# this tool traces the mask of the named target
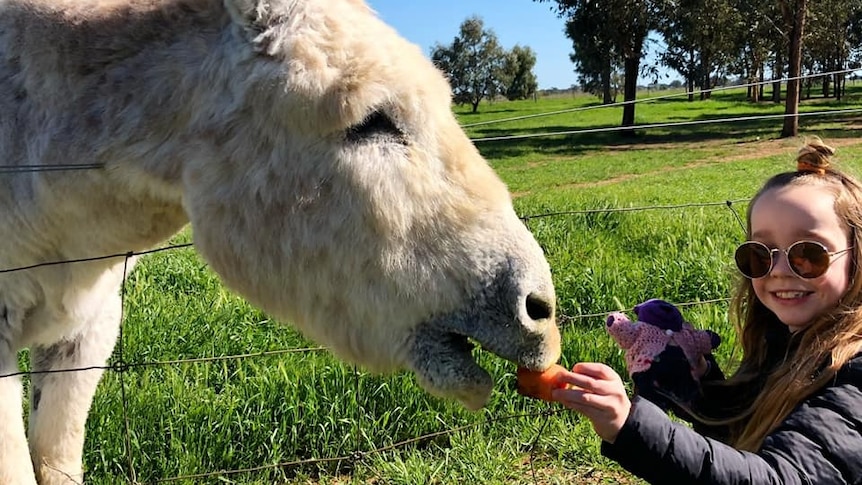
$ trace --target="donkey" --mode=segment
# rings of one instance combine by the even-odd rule
[[[421,51],[379,20],[361,0],[0,0],[0,167],[0,269],[19,269],[46,263],[136,252],[156,246],[190,223],[197,250],[228,287],[281,321],[288,322],[341,358],[381,373],[408,368],[427,392],[461,401],[470,410],[484,406],[492,390],[492,379],[472,358],[475,343],[504,359],[537,371],[548,367],[561,356],[551,272],[540,247],[515,214],[507,189],[458,126],[451,112],[449,85]],[[0,272],[0,410],[0,484],[54,484],[81,481],[85,421],[101,373],[97,370],[56,373],[52,370],[105,366],[119,333],[121,280],[134,261],[113,258]],[[16,357],[21,348],[30,348],[29,422],[24,423]]]

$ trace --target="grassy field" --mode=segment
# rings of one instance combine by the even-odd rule
[[[477,350],[481,363],[497,380],[489,407],[474,413],[422,393],[410,375],[378,376],[341,363],[291,329],[277,323],[224,289],[192,249],[179,249],[146,256],[128,280],[122,352],[126,363],[151,363],[277,351],[272,355],[143,366],[105,374],[90,416],[85,459],[89,483],[250,483],[380,484],[475,483],[538,484],[573,483],[639,483],[598,454],[599,442],[586,422],[573,414],[514,393],[514,365]],[[733,365],[735,338],[726,316],[726,300],[734,274],[729,263],[743,232],[730,206],[743,217],[747,201],[762,180],[776,172],[790,169],[800,139],[777,139],[781,119],[655,127],[626,138],[613,131],[489,141],[482,138],[614,127],[622,116],[620,107],[597,107],[595,98],[583,96],[481,105],[479,115],[455,109],[463,124],[579,108],[559,115],[469,127],[467,132],[513,192],[516,208],[544,247],[554,273],[563,337],[563,364],[601,360],[624,372],[621,353],[604,331],[604,315],[657,296],[682,305],[685,317],[697,326],[715,329],[724,339],[717,353],[722,364]],[[782,113],[782,105],[746,103],[739,92],[720,92],[710,100],[690,103],[679,97],[637,105],[638,124],[696,122]],[[803,135],[818,135],[839,148],[839,163],[857,173],[862,169],[858,114],[802,117],[800,124]],[[854,87],[843,103],[806,100],[803,112],[862,107],[862,90]],[[191,242],[189,233],[178,236],[172,243]]]

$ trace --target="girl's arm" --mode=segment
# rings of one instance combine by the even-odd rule
[[[602,364],[577,364],[572,371],[561,376],[562,380],[581,389],[560,389],[553,391],[554,398],[566,406],[582,413],[591,420],[598,435],[603,439],[602,452],[636,475],[652,483],[697,484],[793,484],[825,483],[834,484],[862,483],[862,418],[857,411],[862,408],[862,370],[841,374],[841,379],[806,401],[790,415],[780,427],[767,437],[761,450],[756,453],[742,452],[713,439],[704,437],[683,424],[671,421],[663,411],[645,399],[637,397],[630,401],[619,377],[613,370]]]

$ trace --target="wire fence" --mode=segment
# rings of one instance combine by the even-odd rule
[[[31,370],[0,374],[0,378],[25,377],[40,374],[57,374],[95,370],[101,370],[118,374],[120,386],[125,445],[127,452],[127,484],[184,482],[278,470],[285,470],[332,463],[358,463],[373,455],[406,448],[441,437],[490,424],[528,417],[546,417],[566,411],[550,408],[541,412],[499,415],[466,425],[449,428],[415,437],[370,450],[357,449],[349,454],[310,459],[296,460],[243,468],[207,471],[169,477],[148,477],[143,481],[139,481],[134,463],[132,440],[133,428],[130,423],[126,378],[128,371],[136,369],[197,364],[211,364],[219,362],[264,358],[288,354],[326,352],[326,348],[321,346],[272,350],[231,355],[165,360],[130,362],[125,359],[123,328],[122,322],[115,355],[110,363],[103,366],[89,366],[39,371]],[[748,198],[714,202],[671,205],[652,205],[633,207],[551,212],[524,215],[520,218],[528,225],[529,221],[551,218],[567,218],[605,212],[671,211],[684,209],[728,207],[728,216],[739,221],[739,215],[733,208],[734,204],[747,202]],[[71,264],[117,258],[124,258],[126,269],[131,258],[158,253],[174,251],[189,248],[193,244],[175,244],[146,251],[98,256],[62,261],[55,261],[12,268],[0,268],[0,274],[27,271],[36,268],[61,264]],[[600,312],[572,315],[558,314],[558,324],[562,331],[577,325],[581,321],[605,316],[618,308],[609,308]],[[727,298],[674,303],[681,308],[696,306],[727,303]],[[124,271],[123,285],[121,291],[122,308],[126,307],[126,275]],[[360,373],[354,372],[355,386],[361,377]],[[540,431],[534,438],[534,442],[542,436]]]
[[[124,352],[123,326],[122,322],[114,359],[104,366],[91,366],[40,371],[22,371],[0,374],[0,378],[26,377],[37,374],[78,372],[92,370],[101,370],[118,374],[120,384],[127,459],[126,481],[130,483],[166,483],[228,477],[236,475],[288,469],[316,464],[359,462],[372,455],[406,448],[443,436],[457,433],[492,422],[499,422],[526,417],[549,416],[561,411],[550,409],[538,413],[500,415],[463,426],[452,427],[370,450],[357,449],[345,455],[291,461],[227,470],[204,470],[198,473],[168,477],[147,477],[144,482],[140,482],[135,469],[135,461],[132,450],[132,428],[129,415],[126,375],[129,370],[144,368],[199,364],[256,359],[287,354],[325,352],[325,347],[309,347],[281,349],[222,356],[128,362]],[[606,212],[668,211],[692,208],[714,208],[723,206],[728,208],[728,216],[745,228],[740,216],[733,208],[734,204],[743,203],[748,199],[739,199],[701,203],[662,205],[570,211],[552,211],[520,216],[527,226],[534,220],[571,217]],[[83,258],[32,263],[16,267],[0,268],[0,274],[8,274],[52,266],[122,258],[124,262],[124,281],[121,291],[122,308],[126,306],[126,274],[131,258],[193,247],[193,243],[170,245],[146,251],[99,255]],[[532,137],[567,135],[634,128],[641,129],[722,123],[782,118],[786,115],[757,115],[731,118],[671,123],[654,123],[629,127],[590,128],[549,133],[480,138],[472,140],[478,143],[488,141],[511,141]],[[0,165],[0,174],[13,176],[17,174],[53,171],[104,170],[104,164],[65,164],[61,165],[38,165],[22,166]],[[605,311],[586,314],[559,315],[560,327],[571,326],[582,320],[602,317],[619,308],[609,308]],[[801,113],[797,116],[832,116],[862,112],[862,107]],[[674,303],[681,307],[728,303],[726,299],[718,299]],[[582,108],[557,111],[531,116],[547,116],[576,111]],[[503,122],[523,119],[529,117],[518,117],[494,121]],[[540,483],[530,462],[536,484]],[[601,107],[620,107],[617,103]],[[494,122],[465,125],[471,127]],[[642,100],[646,102],[667,97]],[[355,373],[357,381],[360,374]]]

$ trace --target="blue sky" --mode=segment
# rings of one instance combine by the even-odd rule
[[[494,30],[503,48],[510,49],[516,44],[529,47],[536,53],[537,63],[534,72],[537,76],[540,89],[555,87],[566,88],[578,81],[569,57],[572,50],[571,41],[563,34],[564,22],[551,9],[553,3],[537,3],[530,0],[366,0],[384,21],[396,29],[403,37],[420,46],[427,57],[434,43],[450,44],[459,31],[460,24],[467,18],[475,14],[482,18],[486,27]]]

